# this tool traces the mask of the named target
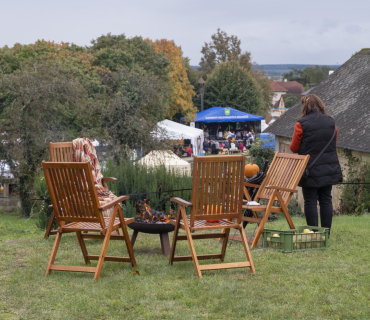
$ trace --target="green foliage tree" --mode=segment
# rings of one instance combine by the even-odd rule
[[[267,115],[272,105],[271,104],[273,94],[270,87],[270,82],[262,70],[258,71],[252,69],[251,53],[247,51],[242,52],[241,45],[241,41],[238,37],[233,35],[229,36],[225,31],[218,29],[216,33],[211,36],[211,41],[203,46],[201,51],[203,55],[199,64],[200,64],[199,72],[205,81],[214,70],[218,66],[223,63],[233,61],[237,63],[243,70],[248,72],[254,79],[261,94],[261,99],[260,114]]]
[[[202,75],[205,79],[213,71],[216,66],[224,62],[231,61],[237,61],[241,67],[246,70],[250,71],[252,67],[251,57],[251,53],[246,51],[242,53],[241,46],[241,41],[238,37],[233,35],[229,36],[226,32],[219,29],[217,29],[217,33],[213,34],[209,43],[205,43],[201,51],[203,55],[199,64],[200,68],[199,70]]]
[[[157,53],[152,46],[140,37],[126,39],[124,35],[114,36],[108,34],[93,41],[91,48],[85,48],[66,43],[58,44],[45,41],[38,41],[34,44],[24,46],[17,44],[12,48],[5,47],[0,49],[0,125],[2,137],[0,144],[0,155],[10,167],[18,182],[18,189],[21,199],[23,215],[29,216],[31,208],[30,198],[35,177],[43,159],[47,160],[48,142],[69,141],[78,137],[97,138],[118,154],[126,154],[127,149],[134,148],[145,151],[145,148],[154,148],[158,138],[150,133],[155,129],[156,122],[163,120],[168,110],[172,92],[168,87],[168,71],[169,61],[161,53]]]
[[[320,66],[316,65],[315,67],[308,67],[302,70],[297,70],[299,69],[292,68],[292,71],[283,74],[283,78],[288,80],[289,81],[296,81],[300,83],[304,86],[308,85],[312,87],[318,84],[327,78],[329,74],[329,71],[333,69],[332,68],[328,66]]]
[[[285,108],[288,109],[296,104],[299,100],[299,98],[295,96],[292,96],[288,97],[288,98],[284,100]]]
[[[113,72],[106,77],[103,82],[107,87],[106,105],[102,114],[102,126],[106,131],[108,139],[104,142],[109,143],[109,147],[117,162],[123,157],[129,156],[132,149],[147,151],[154,149],[161,149],[165,146],[152,134],[156,129],[157,122],[163,120],[166,114],[168,102],[171,97],[170,93],[167,89],[166,83],[153,74],[139,74],[130,70],[126,67]],[[162,137],[165,138],[165,134],[161,133]]]
[[[88,52],[97,58],[95,65],[104,66],[113,72],[123,67],[127,67],[131,70],[144,73],[147,72],[151,73],[163,79],[167,79],[168,75],[168,68],[170,64],[170,61],[160,53],[156,52],[153,46],[146,41],[141,37],[126,38],[125,34],[117,35],[112,35],[109,33],[91,41],[92,45],[88,48]]]
[[[194,88],[194,92],[196,93],[192,98],[193,105],[200,111],[201,107],[201,102],[199,92],[199,84],[198,82],[200,78],[200,74],[199,71],[194,69],[190,64],[190,59],[187,57],[183,57],[183,62],[185,66],[188,78],[190,83]]]
[[[256,82],[249,72],[240,67],[235,61],[231,61],[222,64],[216,67],[213,73],[208,77],[205,88],[205,107],[208,108],[214,106],[230,107],[249,113],[256,114],[260,114],[263,109],[262,95]]]
[[[43,159],[47,159],[48,141],[62,141],[73,138],[78,134],[94,137],[96,132],[94,116],[97,112],[97,100],[92,100],[89,91],[90,87],[86,85],[89,81],[84,81],[74,76],[70,66],[57,59],[53,59],[49,61],[38,60],[21,63],[19,69],[9,74],[0,74],[0,128],[2,128],[2,139],[0,143],[0,154],[11,167],[11,171],[18,180],[18,187],[24,216],[29,216],[31,208],[30,196],[35,177]]]

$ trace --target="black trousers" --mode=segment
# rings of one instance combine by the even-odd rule
[[[333,213],[332,197],[331,193],[332,189],[332,185],[323,187],[320,188],[302,187],[303,194],[304,200],[304,208],[307,224],[307,225],[312,226],[318,226],[318,220],[317,201],[319,201],[321,226],[327,228],[331,228]]]

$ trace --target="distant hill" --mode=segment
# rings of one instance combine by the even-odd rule
[[[308,67],[315,67],[315,65],[311,64],[266,64],[262,65],[256,65],[252,67],[255,70],[259,70],[262,68],[266,75],[269,76],[281,76],[285,73],[289,72],[293,69],[292,68],[300,70],[302,70]],[[326,65],[334,69],[336,69],[341,66],[339,65]],[[325,66],[323,65],[318,65],[321,66]]]
[[[262,65],[257,65],[253,66],[254,71],[255,70],[259,70],[263,69],[263,70],[267,76],[281,76],[285,73],[289,72],[293,69],[292,68],[300,70],[306,69],[304,68],[309,67],[315,67],[315,65],[311,64],[260,64]],[[332,68],[333,68],[333,70],[338,68],[341,65],[327,65]],[[201,66],[190,66],[195,70],[199,68]],[[321,66],[325,66],[323,65],[318,65]]]

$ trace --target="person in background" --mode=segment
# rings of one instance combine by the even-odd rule
[[[299,183],[302,189],[304,200],[304,208],[307,225],[312,226],[318,226],[318,218],[317,201],[319,202],[320,212],[321,227],[329,228],[329,234],[331,229],[333,213],[332,196],[331,194],[332,186],[342,181],[342,173],[336,150],[337,130],[334,120],[327,112],[325,106],[319,97],[313,94],[309,94],[302,98],[301,102],[303,106],[301,115],[294,128],[293,138],[290,147],[291,152],[301,155],[311,155],[306,168],[309,168],[309,174],[307,178],[303,178]],[[325,150],[318,159],[317,157],[323,149]],[[317,158],[312,167],[309,165]],[[326,150],[324,147],[330,142]],[[334,131],[335,135],[333,140]]]
[[[211,141],[211,154],[217,154],[215,153],[216,151],[215,142],[213,141]]]
[[[218,125],[217,133],[217,137],[218,139],[222,139],[223,135],[223,131],[222,130],[221,125]]]
[[[230,149],[231,147],[231,142],[230,138],[228,138],[226,143],[225,144],[225,148]]]
[[[236,148],[235,143],[233,142],[231,142],[230,147],[231,150],[235,150]]]
[[[244,150],[244,146],[241,140],[239,144],[239,149],[241,152],[242,154]]]
[[[219,150],[220,146],[218,141],[215,141],[215,154],[219,154]]]
[[[208,153],[209,147],[210,149],[209,140],[207,139],[206,138],[203,142],[203,149],[205,153]]]
[[[190,144],[187,151],[189,157],[192,157],[193,149],[192,150],[192,145]]]

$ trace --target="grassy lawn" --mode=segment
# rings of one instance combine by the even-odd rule
[[[325,250],[287,254],[259,248],[251,250],[257,274],[252,275],[245,269],[222,270],[203,272],[202,280],[196,277],[192,262],[178,262],[169,267],[168,257],[160,255],[159,236],[139,234],[134,249],[140,275],[133,275],[131,265],[105,261],[99,281],[93,281],[93,274],[54,272],[45,279],[44,274],[55,237],[43,241],[43,232],[36,229],[34,219],[22,219],[10,214],[0,213],[0,319],[197,319],[201,318],[216,319],[370,319],[370,252],[369,248],[370,230],[370,216],[334,218],[332,235],[329,244],[329,248]],[[56,263],[83,265],[83,258],[74,234],[63,235]],[[216,253],[221,249],[217,239],[196,241],[197,254]],[[241,243],[233,242],[227,251],[225,262],[245,260]],[[127,254],[123,244],[113,241],[108,249],[110,255]],[[101,241],[88,241],[88,250],[93,254],[97,254],[101,246]],[[277,221],[268,223],[269,228],[285,229],[287,223],[281,218]],[[187,243],[183,241],[178,244],[177,254],[189,254]],[[306,224],[302,218],[293,218],[295,225]],[[247,226],[247,236],[254,230],[254,226]]]

